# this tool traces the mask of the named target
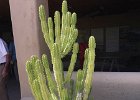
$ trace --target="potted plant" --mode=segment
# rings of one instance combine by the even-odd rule
[[[48,63],[47,55],[43,54],[41,59],[40,59],[36,56],[33,55],[27,62],[26,65],[26,69],[28,76],[29,83],[35,100],[88,100],[91,88],[92,82],[92,77],[94,70],[95,50],[96,45],[94,37],[92,35],[89,39],[89,42],[88,47],[85,51],[83,69],[79,69],[77,72],[76,82],[72,78],[71,80],[72,72],[73,72],[77,57],[77,54],[79,50],[79,44],[75,42],[77,38],[78,34],[78,30],[76,27],[77,18],[77,14],[69,12],[67,6],[67,2],[68,1],[64,0],[62,4],[62,17],[60,17],[60,12],[56,11],[54,15],[54,24],[51,17],[49,17],[47,22],[46,23],[46,18],[45,9],[43,5],[40,5],[39,10],[39,15],[41,23],[42,30],[46,44],[48,45],[51,55],[51,60],[53,67],[53,71],[50,70],[49,61]],[[63,59],[72,50],[72,54],[70,64],[67,72],[64,76],[62,57]]]

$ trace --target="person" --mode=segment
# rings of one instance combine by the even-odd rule
[[[9,45],[9,52],[11,56],[11,60],[12,68],[14,73],[13,73],[17,81],[19,81],[18,71],[17,66],[16,52],[15,48],[13,35],[11,35],[11,37]]]
[[[87,37],[85,35],[81,35],[82,42],[81,40],[79,44],[79,49],[80,53],[79,51],[80,57],[80,69],[83,69],[84,57],[86,48],[88,48]]]
[[[9,53],[8,52],[8,48],[6,43],[0,36],[0,100],[8,100],[8,94],[6,88],[6,78],[8,75],[9,71],[10,57]]]
[[[83,65],[84,61],[85,50],[88,48],[88,44],[85,42],[82,42],[80,43],[79,44],[80,57],[80,69],[83,69]]]

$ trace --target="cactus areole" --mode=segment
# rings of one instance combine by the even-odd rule
[[[68,1],[64,0],[62,4],[62,16],[61,16],[59,11],[56,11],[54,15],[54,19],[50,17],[46,20],[45,7],[42,5],[39,6],[39,17],[41,22],[41,26],[43,34],[45,41],[49,48],[51,55],[51,60],[53,67],[53,71],[50,70],[50,68],[48,60],[47,55],[43,54],[41,59],[34,55],[26,62],[26,69],[28,76],[29,83],[35,100],[89,100],[89,96],[91,88],[92,82],[92,78],[94,70],[95,52],[96,42],[95,44],[95,39],[92,35],[89,39],[88,47],[85,51],[83,69],[79,69],[77,72],[77,76],[75,81],[71,78],[77,58],[77,54],[79,50],[79,44],[75,42],[77,38],[78,34],[78,30],[76,27],[77,18],[77,14],[76,13],[72,13],[68,11],[67,2]],[[68,70],[65,77],[64,75],[62,58],[66,56],[69,52],[72,52],[72,54]]]

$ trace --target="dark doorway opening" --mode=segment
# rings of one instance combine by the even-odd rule
[[[13,53],[13,46],[14,44],[13,39],[12,26],[10,12],[9,0],[0,0],[0,8],[1,6],[0,13],[0,34],[2,39],[6,42],[8,47],[8,51],[10,54],[11,58],[10,65],[10,69],[7,81],[7,87],[8,95],[10,100],[20,100],[20,87],[19,80],[16,79],[17,74],[18,75],[17,71],[18,72],[14,65],[15,65],[15,61],[13,59],[13,54],[16,57],[15,55],[16,53],[17,52]],[[10,44],[13,42],[13,45]],[[16,74],[15,76],[15,72],[16,70]],[[11,51],[10,49],[11,47]]]

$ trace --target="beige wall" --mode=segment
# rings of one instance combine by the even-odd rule
[[[46,45],[45,44],[40,27],[40,23],[38,15],[38,7],[40,4],[44,4],[45,5],[47,10],[48,10],[48,7],[47,0],[9,0],[10,4],[11,15],[13,30],[14,37],[16,49],[18,65],[18,69],[20,80],[21,94],[21,98],[31,96],[31,92],[28,83],[28,81],[25,69],[25,64],[27,60],[28,60],[31,55],[36,55],[41,56],[42,53],[47,53]],[[46,11],[47,13],[49,12],[47,11]]]

